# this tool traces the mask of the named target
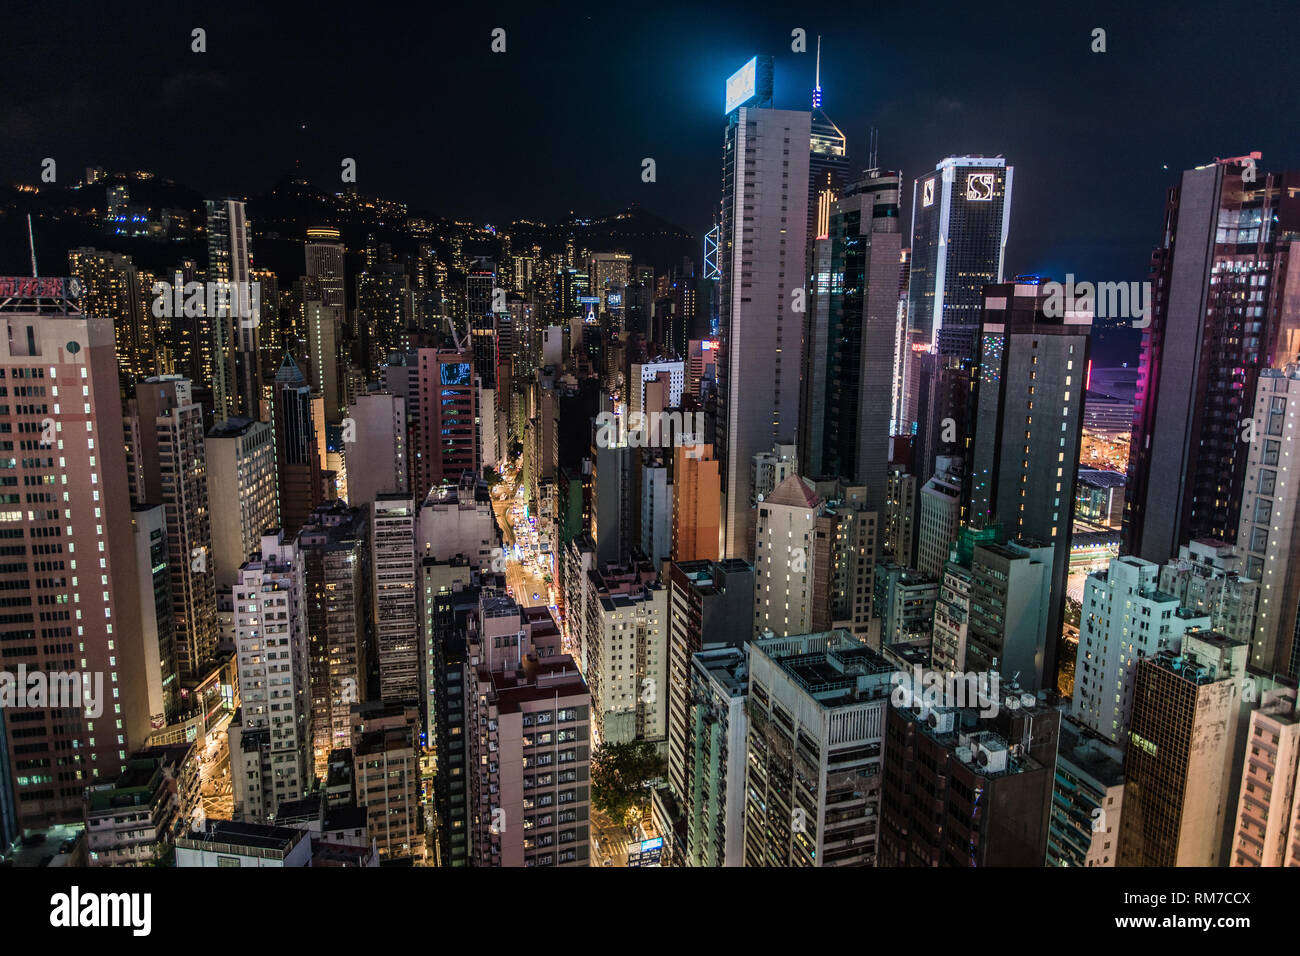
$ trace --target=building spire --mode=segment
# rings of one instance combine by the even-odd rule
[[[812,105],[814,109],[820,108],[822,100],[820,82],[820,35],[818,35],[817,42],[815,84],[813,94]]]

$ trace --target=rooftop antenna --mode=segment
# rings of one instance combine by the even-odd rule
[[[878,129],[872,126],[870,136],[870,168],[874,169],[878,169]]]
[[[30,212],[27,216],[27,220],[29,236],[29,245],[31,254],[32,274],[34,278],[38,276],[37,263],[32,224]]]
[[[815,84],[812,105],[814,109],[820,108],[822,100],[820,82],[820,35],[818,35],[817,42],[816,64],[815,75]]]

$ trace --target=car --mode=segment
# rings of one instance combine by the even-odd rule
[[[603,861],[603,866],[613,866],[614,864],[612,858],[606,857]]]
[[[540,598],[540,594],[534,591],[533,595],[533,599],[535,600],[539,600]]]

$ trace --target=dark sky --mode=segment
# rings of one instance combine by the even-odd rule
[[[0,66],[0,180],[36,182],[42,157],[56,157],[62,181],[77,178],[85,165],[149,169],[212,194],[251,195],[265,190],[297,161],[318,186],[334,188],[344,156],[358,160],[358,188],[481,223],[611,211],[634,202],[697,233],[708,227],[718,198],[724,78],[757,52],[775,54],[777,106],[806,108],[813,80],[815,35],[822,34],[825,110],[846,132],[854,165],[866,163],[868,127],[880,127],[879,162],[910,180],[952,153],[1006,154],[1016,168],[1008,270],[1113,280],[1141,278],[1160,229],[1165,190],[1186,167],[1258,148],[1264,170],[1300,166],[1296,108],[1300,85],[1294,4],[1266,0],[1226,3],[1035,3],[819,4],[613,2],[562,5],[482,3],[389,5],[370,3],[189,3],[171,1],[116,4],[10,3]],[[790,52],[795,26],[809,32],[809,53]],[[207,29],[207,53],[191,53],[190,29]],[[1090,53],[1092,28],[1106,28],[1108,52]],[[656,159],[658,182],[641,183],[641,159]],[[507,30],[507,53],[490,52],[491,30]]]

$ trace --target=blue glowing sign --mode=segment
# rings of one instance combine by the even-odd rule
[[[728,114],[756,95],[757,91],[757,72],[758,58],[754,57],[739,70],[728,78],[726,86],[726,97],[724,113]]]

